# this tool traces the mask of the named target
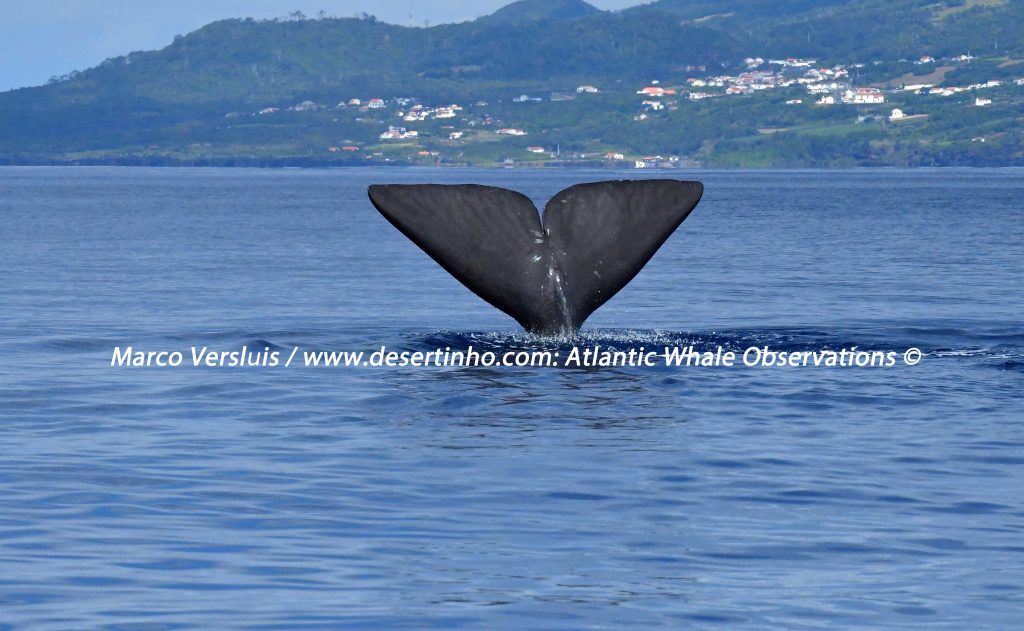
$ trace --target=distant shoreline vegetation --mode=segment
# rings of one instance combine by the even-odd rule
[[[603,170],[616,173],[635,172],[639,177],[646,171],[638,171],[633,167],[598,162],[528,163],[513,165],[429,165],[404,162],[356,162],[304,161],[283,159],[270,161],[218,160],[205,160],[192,162],[156,161],[149,162],[132,159],[123,160],[60,162],[0,162],[0,168],[79,167],[87,168],[100,167],[179,169],[199,168],[222,169],[346,169],[366,168],[428,170],[445,169],[466,169],[499,171],[513,169],[564,171],[577,170],[591,172]],[[979,164],[973,165],[913,166],[907,167],[886,165],[866,166],[815,166],[761,167],[697,165],[666,167],[651,167],[645,172],[664,173],[674,170],[687,171],[748,171],[752,170],[777,171],[808,171],[895,170],[927,169],[931,170],[998,169],[1024,169],[1024,164],[1007,164],[1001,165]]]
[[[133,53],[55,79],[48,85],[0,93],[0,164],[301,167],[386,166],[649,168],[807,168],[1024,165],[1024,13],[1010,0],[949,0],[925,6],[914,0],[836,0],[754,3],[737,0],[663,0],[617,12],[600,11],[580,0],[522,0],[472,22],[417,28],[385,24],[368,15],[345,19],[295,14],[284,20],[225,19],[178,38],[163,50]]]

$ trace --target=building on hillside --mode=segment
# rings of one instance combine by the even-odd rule
[[[641,94],[645,96],[655,96],[657,97],[676,94],[675,90],[651,85],[653,86],[646,87],[638,91],[637,94]]]
[[[404,127],[394,126],[389,126],[388,130],[380,134],[379,138],[382,140],[391,140],[413,138],[418,137],[418,131],[412,130],[408,130]]]
[[[881,104],[885,102],[885,97],[878,88],[857,88],[847,90],[843,95],[842,102],[848,104]]]

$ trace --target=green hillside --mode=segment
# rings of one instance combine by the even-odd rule
[[[0,93],[0,163],[259,164],[498,164],[631,164],[648,155],[650,163],[761,166],[823,166],[915,164],[1023,164],[1024,87],[1014,81],[1024,77],[1024,0],[891,0],[795,0],[777,3],[760,0],[663,0],[618,12],[599,11],[581,0],[521,0],[477,21],[424,28],[409,28],[363,19],[224,20],[179,37],[162,50],[131,53],[38,87]],[[806,84],[821,83],[818,68],[839,68],[834,92],[874,85],[885,91],[884,102],[819,106]],[[947,96],[899,91],[900,85],[921,83],[958,88]],[[636,92],[656,80],[671,92],[649,98]],[[813,58],[814,64],[781,67],[774,59]],[[892,108],[907,109],[907,121],[889,121]],[[408,129],[384,139],[390,127]]]
[[[926,53],[939,57],[969,52],[987,55],[1024,56],[1024,2],[1017,0],[796,0],[780,2],[768,0],[658,0],[629,11],[636,12],[668,12],[695,24],[729,33],[748,42],[752,54],[814,56],[849,62],[877,59],[911,58]]]
[[[508,5],[487,16],[480,18],[478,22],[486,24],[527,24],[535,22],[558,20],[570,20],[590,16],[600,12],[599,10],[582,0],[520,0]]]

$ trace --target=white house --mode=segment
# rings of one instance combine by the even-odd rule
[[[379,138],[382,140],[392,140],[418,137],[418,131],[412,130],[408,130],[404,127],[393,126],[389,126],[388,130],[380,134]]]
[[[854,90],[852,89],[845,92],[842,98],[843,103],[852,104],[881,104],[885,102],[885,98],[881,91],[875,88],[857,88]]]

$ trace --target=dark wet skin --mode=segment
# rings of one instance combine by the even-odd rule
[[[543,220],[531,200],[523,194],[503,188],[475,185],[372,185],[367,193],[382,215],[471,291],[511,316],[532,334],[572,336],[589,316],[631,281],[697,205],[704,190],[700,182],[659,179],[632,181],[608,181],[575,185],[556,194],[544,207]]]

